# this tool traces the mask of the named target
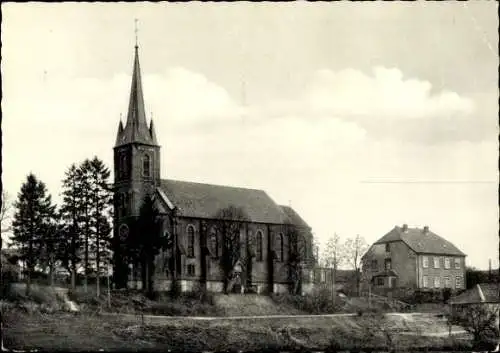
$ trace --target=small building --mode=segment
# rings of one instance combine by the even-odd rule
[[[475,305],[480,305],[485,307],[490,312],[496,314],[496,321],[495,323],[496,327],[500,329],[500,318],[499,314],[500,308],[500,283],[481,283],[483,284],[478,284],[472,288],[452,298],[447,302],[450,304],[452,312],[456,312],[468,307]]]
[[[363,276],[370,285],[372,292],[383,295],[392,295],[403,296],[416,290],[425,291],[440,290],[446,288],[453,290],[465,289],[465,254],[452,243],[431,231],[428,226],[421,228],[410,228],[405,223],[402,227],[396,226],[372,245],[362,258]]]

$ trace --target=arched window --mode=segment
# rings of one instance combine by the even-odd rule
[[[209,244],[211,252],[214,257],[218,257],[219,255],[219,245],[217,233],[215,227],[211,227],[209,238],[210,244]]]
[[[259,230],[256,235],[256,261],[263,261],[263,235],[261,231]]]
[[[303,236],[301,236],[301,240],[302,250],[301,254],[302,256],[302,260],[304,260],[308,259],[308,245],[305,237]]]
[[[191,225],[190,224],[187,228],[187,256],[193,258],[191,257],[195,257],[194,248],[195,238],[194,231],[194,227]]]
[[[124,192],[123,192],[119,194],[118,198],[119,198],[118,202],[119,206],[119,212],[122,216],[126,215],[126,214],[128,210],[128,194]]]
[[[281,233],[280,232],[277,236],[277,261],[282,262],[284,259],[284,243],[283,234]]]
[[[147,154],[146,153],[143,157],[143,176],[146,177],[150,177],[151,175],[151,157]]]
[[[127,154],[124,152],[122,152],[119,157],[119,174],[121,178],[124,178],[128,176],[128,165]]]

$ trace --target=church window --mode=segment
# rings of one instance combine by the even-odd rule
[[[281,233],[279,233],[277,237],[277,261],[282,262],[284,259],[284,243],[283,234]]]
[[[190,276],[195,276],[195,265],[193,264],[188,264],[187,267],[187,275]]]
[[[126,215],[128,208],[128,194],[124,192],[123,192],[119,194],[119,209],[122,216],[125,215]]]
[[[261,231],[258,231],[257,234],[256,239],[257,243],[256,250],[256,261],[263,261],[263,235]]]
[[[306,239],[302,235],[301,239],[302,247],[302,258],[303,260],[307,259],[308,253],[308,248]]]
[[[217,233],[215,228],[212,228],[209,236],[210,244],[209,244],[211,252],[214,257],[218,257],[219,253],[218,255],[219,250],[218,247],[219,247]]]
[[[143,176],[146,177],[150,177],[151,175],[151,157],[147,154],[146,153],[143,157]]]
[[[187,256],[190,257],[195,257],[194,250],[195,235],[194,234],[194,227],[191,225],[190,224],[187,228],[187,243],[188,241],[187,248]]]
[[[119,174],[121,178],[126,178],[128,175],[128,163],[127,156],[125,152],[122,152],[119,157],[120,158],[119,163]]]

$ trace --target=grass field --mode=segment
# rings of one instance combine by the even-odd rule
[[[389,346],[404,350],[409,348],[432,347],[438,350],[447,347],[467,347],[467,338],[441,337],[428,337],[420,335],[430,323],[432,331],[447,329],[439,321],[431,322],[432,317],[410,320],[399,318],[390,318],[382,322],[380,317],[363,316],[241,320],[226,320],[204,321],[184,319],[172,319],[160,325],[141,324],[140,316],[135,320],[125,320],[119,317],[95,315],[62,313],[42,314],[35,311],[29,312],[12,307],[3,312],[4,329],[3,336],[5,347],[11,349],[36,349],[64,351],[98,350],[173,350],[194,351],[261,350],[267,348],[286,350],[306,349],[311,350],[324,350],[331,346],[340,349],[349,349],[366,346],[383,348]],[[387,340],[384,330],[390,331],[391,341]],[[411,332],[417,335],[403,335],[399,332]]]

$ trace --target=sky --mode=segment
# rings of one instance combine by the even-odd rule
[[[2,3],[2,80],[3,186],[14,199],[28,173],[34,172],[47,186],[55,201],[60,202],[61,182],[68,167],[96,155],[112,167],[112,152],[120,116],[124,122],[127,113],[135,40],[134,19],[138,19],[138,39],[147,117],[153,117],[161,149],[162,177],[191,181],[263,189],[279,204],[291,205],[307,221],[320,245],[336,233],[343,239],[359,235],[371,244],[397,225],[428,226],[467,254],[467,265],[487,269],[490,258],[494,267],[498,267],[498,30],[497,3],[492,1],[454,2],[214,3]]]

